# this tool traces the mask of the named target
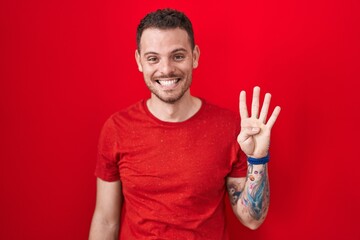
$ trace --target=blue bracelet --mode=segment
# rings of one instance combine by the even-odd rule
[[[247,160],[250,164],[255,165],[265,164],[269,162],[269,154],[268,154],[264,157],[260,158],[256,158],[248,157]]]

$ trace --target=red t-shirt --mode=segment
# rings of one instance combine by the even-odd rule
[[[236,177],[246,177],[246,158],[240,149],[236,139],[239,132],[239,120],[236,114],[228,110],[209,104],[202,100],[202,106],[196,114],[186,121],[174,123],[161,121],[152,115],[147,108],[145,99],[132,106],[111,116],[106,122],[100,135],[98,158],[95,175],[106,181],[112,181],[121,180],[124,199],[123,204],[123,219],[120,229],[120,239],[128,240],[155,239],[183,239],[187,240],[196,239],[217,240],[228,239],[225,223],[224,209],[225,180],[227,176]]]

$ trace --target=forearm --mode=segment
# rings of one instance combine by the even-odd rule
[[[116,240],[120,237],[118,237],[119,233],[119,222],[109,222],[104,219],[100,216],[95,213],[94,214],[91,225],[89,237],[89,240]]]
[[[96,204],[94,213],[90,229],[89,240],[113,240],[118,239],[119,231],[119,227],[121,207],[122,202],[121,187],[121,181],[107,182],[99,178],[97,180],[97,191]]]
[[[245,183],[237,183],[229,184],[227,188],[232,188],[234,189],[229,189],[229,193],[232,194],[231,198],[231,202],[233,206],[233,209],[239,220],[245,225],[252,229],[258,228],[262,223],[266,217],[269,205],[269,199],[270,195],[269,188],[269,183],[267,169],[267,164],[256,165],[248,164],[248,170],[247,177]]]
[[[245,91],[241,91],[239,108],[241,121],[240,125],[241,129],[237,139],[241,149],[248,157],[248,171],[246,180],[233,178],[228,178],[227,183],[229,194],[232,201],[233,210],[242,223],[252,229],[259,227],[266,217],[269,205],[269,183],[267,169],[267,163],[269,160],[269,150],[271,130],[281,110],[279,106],[276,107],[268,120],[267,117],[270,104],[271,94],[266,93],[264,99],[263,104],[260,111],[260,87],[254,87],[251,108],[251,117],[247,108]]]

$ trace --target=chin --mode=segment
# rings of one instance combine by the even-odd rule
[[[160,100],[166,103],[170,104],[174,104],[179,101],[182,97],[183,95],[175,97],[168,97],[166,98],[157,96]]]
[[[182,99],[185,94],[185,92],[183,92],[177,95],[171,96],[162,96],[161,94],[154,92],[152,93],[160,100],[165,103],[172,104],[174,104],[178,102]]]

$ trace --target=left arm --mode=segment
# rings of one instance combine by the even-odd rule
[[[260,164],[250,164],[248,161],[248,170],[246,178],[234,178],[228,177],[226,183],[233,210],[237,217],[243,224],[251,229],[257,229],[263,222],[267,214],[270,198],[269,183],[267,167],[268,163]],[[241,129],[240,133],[238,137],[238,142],[242,150],[248,157],[257,158],[262,158],[268,155],[270,140],[270,132],[280,112],[280,107],[277,106],[274,110],[268,121],[266,122],[271,96],[268,92],[266,95],[259,115],[259,102],[260,88],[255,86],[253,94],[251,116],[249,116],[246,104],[246,95],[243,90],[240,94],[240,103]]]
[[[263,222],[267,214],[269,203],[270,197],[268,176],[267,171],[267,164],[259,165],[254,165],[248,164],[248,170],[246,178],[237,178],[227,177],[227,187],[233,211],[242,224],[253,230],[257,229]]]

